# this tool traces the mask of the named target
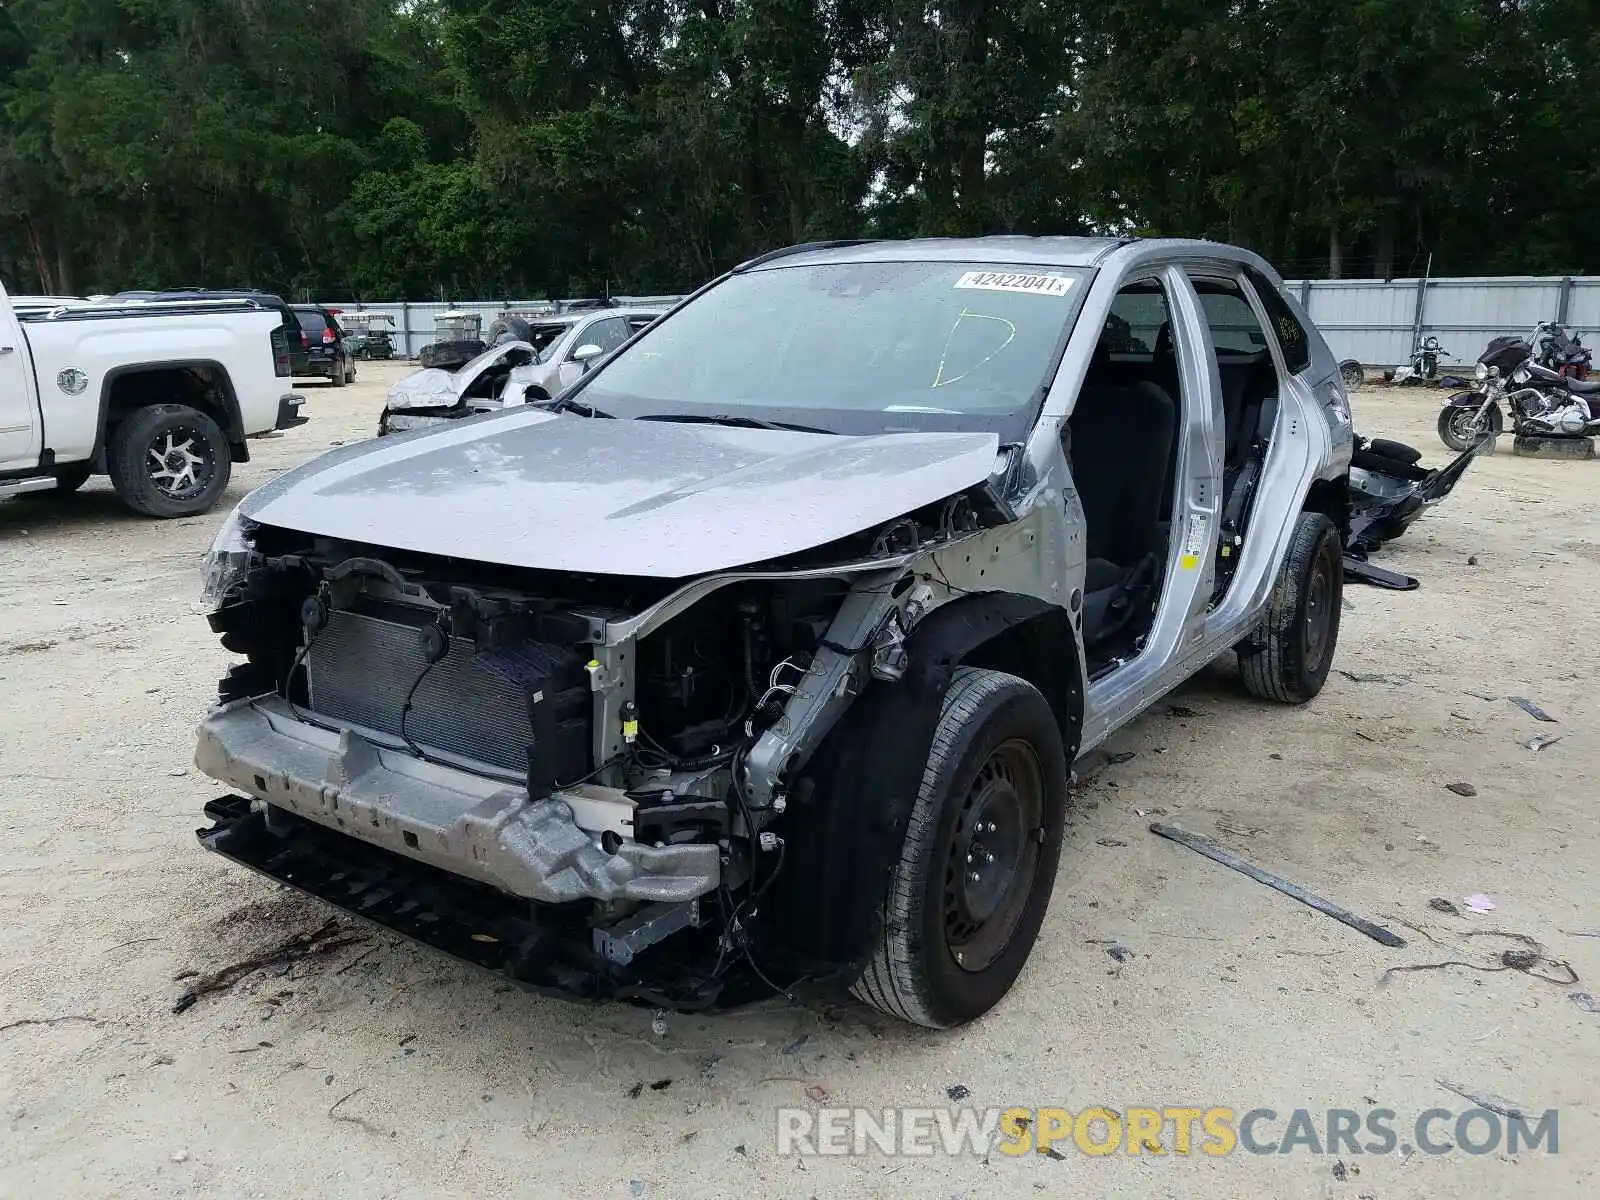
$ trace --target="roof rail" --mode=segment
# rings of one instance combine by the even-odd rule
[[[859,239],[837,239],[818,241],[794,245],[777,249],[758,256],[736,266],[732,269],[732,273],[741,273],[779,258],[810,251],[868,244],[878,239]]]

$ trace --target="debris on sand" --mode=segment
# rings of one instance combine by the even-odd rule
[[[1538,721],[1550,723],[1559,723],[1538,705],[1529,699],[1518,696],[1507,696],[1508,701],[1520,708]]]
[[[368,936],[350,931],[334,917],[312,931],[299,933],[271,948],[212,973],[198,976],[171,1008],[174,1013],[184,1012],[202,996],[230,989],[245,978],[259,970],[276,966],[287,967],[296,961],[327,954],[345,946],[365,942]]]
[[[48,1018],[28,1018],[13,1021],[0,1026],[0,1032],[6,1031],[17,1028],[33,1026],[53,1026],[58,1024],[74,1022],[84,1022],[97,1023],[100,1018],[87,1015],[70,1014],[61,1016]]]
[[[1535,752],[1540,751],[1562,740],[1560,736],[1535,735],[1521,742],[1524,747]]]
[[[1473,797],[1477,795],[1477,789],[1473,784],[1466,782],[1453,782],[1446,785],[1446,790],[1463,797]]]
[[[1315,909],[1387,946],[1402,947],[1407,943],[1392,932],[1251,863],[1211,840],[1172,825],[1156,823],[1150,826],[1151,832],[1175,842],[1241,873]]]
[[[1524,1109],[1513,1101],[1490,1093],[1478,1092],[1468,1088],[1461,1084],[1437,1077],[1435,1083],[1442,1088],[1472,1102],[1479,1107],[1509,1118],[1520,1119],[1524,1117]]]
[[[966,1085],[958,1083],[950,1086],[946,1090],[947,1097],[951,1100],[959,1102],[968,1098],[971,1096],[971,1091]]]
[[[1486,913],[1495,910],[1496,904],[1492,898],[1484,894],[1478,893],[1465,897],[1463,903],[1468,910],[1479,913]]]
[[[1451,901],[1440,896],[1429,900],[1428,907],[1432,910],[1454,916],[1460,916],[1460,909]]]
[[[1563,988],[1579,982],[1578,975],[1568,962],[1548,956],[1542,944],[1529,935],[1500,930],[1473,930],[1458,935],[1463,939],[1479,937],[1502,938],[1519,943],[1519,948],[1505,950],[1488,962],[1474,962],[1458,959],[1389,967],[1379,978],[1379,985],[1388,983],[1392,976],[1403,973],[1438,970],[1456,967],[1487,973],[1513,970]]]

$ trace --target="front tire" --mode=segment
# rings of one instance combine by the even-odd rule
[[[1457,452],[1465,451],[1485,437],[1498,437],[1503,429],[1503,418],[1498,405],[1491,405],[1485,422],[1486,428],[1478,429],[1473,422],[1477,412],[1475,407],[1451,405],[1442,409],[1438,417],[1437,430],[1441,441],[1450,449]]]
[[[1304,704],[1322,691],[1336,648],[1342,608],[1343,550],[1338,529],[1324,513],[1302,512],[1298,519],[1287,557],[1280,571],[1262,621],[1252,638],[1238,649],[1239,665],[1245,688],[1255,697],[1293,704]]]
[[[107,464],[113,487],[125,504],[142,515],[163,519],[195,515],[213,508],[232,476],[230,448],[220,426],[207,414],[183,405],[163,404],[137,410],[117,425],[108,445]]]
[[[1009,991],[1034,945],[1053,890],[1065,818],[1067,766],[1059,728],[1047,700],[1027,681],[999,671],[958,667],[945,694],[927,762],[882,912],[877,947],[851,993],[888,1015],[931,1028],[948,1028],[970,1021],[992,1008]]]

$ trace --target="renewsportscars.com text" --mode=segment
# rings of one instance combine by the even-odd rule
[[[1257,1155],[1491,1154],[1530,1151],[1559,1152],[1558,1109],[1506,1116],[1482,1107],[1457,1110],[1433,1108],[1408,1119],[1388,1108],[1277,1111],[1263,1107],[1239,1112],[1231,1107],[1172,1106],[1091,1107],[1075,1111],[1058,1107],[987,1109],[924,1107],[876,1109],[839,1107],[778,1109],[776,1115],[776,1148],[779,1154],[806,1156],[893,1155],[897,1156],[1022,1155],[1031,1154],[1225,1156],[1242,1152]]]

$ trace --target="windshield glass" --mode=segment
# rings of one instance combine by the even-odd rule
[[[583,402],[622,417],[674,414],[687,416],[738,415],[803,422],[841,432],[925,429],[999,430],[1023,411],[1031,415],[1052,370],[1067,323],[1077,306],[1083,272],[1068,268],[1015,267],[953,262],[852,262],[764,268],[733,276],[658,323],[604,366],[582,390]]]

